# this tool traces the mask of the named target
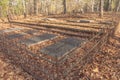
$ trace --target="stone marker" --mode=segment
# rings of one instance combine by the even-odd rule
[[[76,22],[85,23],[92,23],[96,21],[92,20],[79,20]]]
[[[84,23],[92,23],[96,21],[93,20],[68,20],[66,21],[71,22]]]

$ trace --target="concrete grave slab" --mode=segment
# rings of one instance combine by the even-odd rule
[[[54,57],[61,57],[61,56],[75,48],[75,47],[70,45],[59,42],[57,43],[42,49],[41,51],[40,49],[41,52]]]
[[[28,46],[32,45],[43,42],[44,41],[49,40],[57,36],[57,35],[45,33],[45,34],[32,37],[32,38],[21,41],[21,43],[27,45]]]
[[[74,38],[68,37],[70,38],[66,38],[60,41],[61,42],[66,43],[64,44],[68,44],[74,46],[79,46],[80,44],[84,42],[84,40],[80,40],[76,38]]]
[[[56,35],[52,34],[45,33],[45,34],[37,36],[36,36],[32,38],[31,39],[37,42],[40,42],[41,41],[50,39],[56,37]]]
[[[36,41],[30,39],[26,39],[26,40],[21,41],[21,43],[26,45],[29,46],[36,43]]]
[[[8,39],[12,39],[19,38],[24,36],[24,34],[20,34],[16,33],[17,34],[12,34],[7,36]]]
[[[9,29],[3,30],[3,32],[8,33],[8,32],[12,32],[18,30],[22,30],[24,28],[11,28]]]
[[[71,52],[72,50],[77,48],[78,46],[84,42],[85,42],[85,40],[81,40],[74,38],[68,38],[64,39],[56,43],[46,47],[40,50],[40,52],[42,52],[44,54],[51,55],[49,56],[58,57],[56,58],[61,57],[66,54]]]

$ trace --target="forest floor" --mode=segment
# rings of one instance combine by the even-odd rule
[[[76,67],[74,71],[75,71],[75,76],[71,76],[73,77],[73,80],[120,80],[120,37],[117,36],[117,37],[111,35],[110,40],[108,41],[111,41],[103,46],[101,51],[94,55],[92,60],[90,64],[86,64],[82,70],[79,69],[79,66]],[[36,17],[30,17],[26,19],[22,19],[18,20],[15,21],[24,22],[26,21],[30,23],[36,23],[34,22],[40,23],[40,22],[44,24],[42,25],[46,25],[46,21],[48,25],[49,24],[55,25],[50,21],[56,22],[55,26],[56,25],[61,25],[63,26],[65,24],[69,25],[69,23],[63,21],[68,20],[72,21],[77,20],[81,18],[82,19],[90,19],[98,21],[109,20],[113,20],[117,23],[120,21],[119,16],[120,18],[120,14],[109,14],[105,13],[105,15],[103,19],[98,18],[98,15],[94,14],[86,14],[82,15],[78,14],[70,16],[68,15],[62,15],[44,16],[45,17],[41,16],[39,17],[44,19],[40,20],[37,20],[39,19],[35,16]],[[16,65],[11,64],[11,61],[4,56],[2,52],[0,52],[0,80],[34,80],[34,78],[26,72],[19,67],[14,66]],[[97,23],[93,24],[94,23],[89,24],[85,23],[86,24],[82,23],[86,26],[97,26]],[[2,26],[4,28],[3,26],[10,27],[10,25],[6,23],[1,23],[0,26]],[[78,26],[79,24],[77,23],[71,25]],[[73,26],[69,26],[69,28],[74,28]],[[77,29],[81,29],[83,28],[78,28],[77,26]],[[94,29],[90,29],[93,30],[94,32]],[[58,21],[56,20],[59,19]],[[120,35],[120,34],[116,34],[119,35]],[[64,27],[66,27],[65,25]],[[53,18],[55,19],[52,19]]]

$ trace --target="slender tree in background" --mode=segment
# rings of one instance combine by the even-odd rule
[[[34,0],[34,14],[37,15],[38,15],[38,0]]]
[[[13,11],[12,4],[12,0],[9,0],[9,5],[7,13],[8,20],[12,19],[12,14],[14,14]]]
[[[118,2],[117,11],[116,9],[117,13],[120,9],[120,0]]]
[[[27,17],[26,8],[26,1],[24,0],[22,0],[23,5],[23,9],[24,17],[25,19]]]
[[[112,6],[112,0],[108,0],[108,11],[109,11],[113,10],[110,8],[112,8],[111,4]]]
[[[0,17],[2,17],[2,6],[0,6]]]
[[[63,2],[64,14],[67,12],[66,0],[63,0]]]
[[[91,7],[91,11],[94,12],[94,8],[95,0],[91,0],[92,6]]]
[[[104,5],[104,0],[100,0],[100,11],[99,15],[102,19],[103,15]]]

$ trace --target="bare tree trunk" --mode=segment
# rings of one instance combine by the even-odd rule
[[[22,0],[24,12],[24,18],[28,17],[27,16],[26,9],[26,4],[25,0]]]
[[[0,17],[2,17],[2,6],[0,6]]]
[[[12,20],[13,14],[12,1],[13,0],[9,0],[9,6],[7,14],[8,20],[8,21]]]
[[[99,12],[100,11],[99,7],[100,9],[99,3],[100,5],[100,1],[97,1],[96,4],[95,8],[96,6],[96,12]]]
[[[108,11],[111,11],[112,0],[108,0]]]
[[[37,15],[38,15],[38,0],[34,0],[34,14]]]
[[[103,15],[103,11],[104,5],[104,0],[100,0],[100,11],[99,15],[102,19]]]
[[[27,8],[28,10],[28,14],[30,15],[34,14],[34,3],[33,5],[34,0],[28,0]]]
[[[66,4],[66,0],[63,0],[63,4],[64,12],[63,11],[64,15],[67,11]]]
[[[91,11],[94,12],[94,8],[95,0],[91,0],[92,2],[92,4]]]
[[[120,9],[120,0],[119,0],[118,6],[117,7],[117,11],[116,9],[117,13]]]

